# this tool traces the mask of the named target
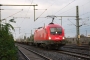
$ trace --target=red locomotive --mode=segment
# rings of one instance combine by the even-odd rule
[[[41,27],[35,30],[34,35],[34,43],[38,46],[42,46],[48,48],[53,48],[51,47],[58,48],[62,46],[65,45],[65,38],[64,29],[59,25],[52,23],[50,23],[50,24],[44,27]]]

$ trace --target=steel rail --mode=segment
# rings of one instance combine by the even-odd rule
[[[23,55],[26,60],[30,60],[23,52],[18,49],[21,54]]]
[[[40,57],[45,59],[46,60],[53,60],[43,55],[36,52],[25,47],[22,48],[25,48],[27,50],[32,52],[40,56]],[[21,45],[20,47],[22,47]]]
[[[81,55],[76,53],[69,52],[63,51],[57,51],[60,53],[69,55],[77,57],[84,59],[90,60],[90,56]]]

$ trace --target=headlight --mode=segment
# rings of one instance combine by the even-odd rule
[[[65,37],[62,38],[65,39]]]
[[[49,37],[49,40],[51,40],[51,37]]]

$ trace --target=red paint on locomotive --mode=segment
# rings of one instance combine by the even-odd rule
[[[63,30],[62,26],[55,24],[52,23],[44,27],[38,28],[39,29],[35,30],[34,35],[34,43],[38,43],[51,44],[61,44],[61,42],[65,40],[64,28]]]

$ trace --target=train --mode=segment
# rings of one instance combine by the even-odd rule
[[[61,26],[57,24],[51,23],[47,24],[49,25],[43,27],[39,27],[39,28],[35,30],[34,35],[34,44],[37,46],[41,46],[49,49],[50,47],[50,49],[53,48],[58,48],[65,45],[66,44],[65,39],[65,35],[64,28]]]
[[[30,40],[21,39],[21,42],[18,43],[21,43],[31,45],[38,46],[36,47],[41,47],[49,49],[57,49],[65,45],[66,43],[65,35],[64,28],[61,26],[57,24],[51,23],[49,23],[49,24],[43,27],[41,27],[37,28],[34,32],[34,33],[35,34],[30,36]],[[19,38],[19,40],[20,40],[20,39]],[[18,40],[17,39],[17,41],[18,41]]]

